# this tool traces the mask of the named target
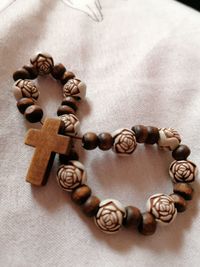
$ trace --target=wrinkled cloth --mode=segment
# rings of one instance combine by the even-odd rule
[[[151,125],[159,127],[173,127],[182,135],[182,142],[191,148],[190,160],[200,166],[199,118],[200,108],[200,16],[198,12],[172,0],[127,0],[72,1],[48,0],[17,0],[0,14],[0,116],[1,120],[0,135],[0,266],[27,267],[43,266],[70,267],[89,266],[104,267],[138,267],[199,266],[200,246],[200,211],[199,201],[200,187],[198,179],[194,185],[195,191],[193,200],[189,202],[185,212],[178,215],[175,221],[167,227],[158,226],[156,233],[152,236],[142,236],[134,229],[122,229],[117,235],[105,235],[95,226],[93,219],[85,217],[80,208],[72,202],[69,195],[58,187],[55,176],[59,163],[56,157],[47,186],[39,188],[33,187],[24,180],[34,149],[24,144],[24,137],[29,127],[40,128],[40,125],[27,123],[16,107],[16,101],[12,93],[12,73],[25,64],[29,64],[29,59],[39,51],[45,51],[51,54],[56,62],[61,62],[87,84],[87,98],[79,104],[78,116],[81,122],[81,134],[88,131],[101,132],[110,132],[122,128],[129,128],[137,124]],[[76,141],[76,148],[87,171],[88,183],[95,195],[102,199],[115,198],[125,205],[133,205],[145,211],[148,197],[156,193],[172,193],[172,185],[168,172],[169,165],[173,160],[170,152],[161,150],[154,146],[139,145],[134,153],[128,157],[120,157],[111,151],[104,152],[97,149],[92,151],[83,151],[80,141]],[[41,93],[38,104],[42,106],[46,116],[54,117],[62,98],[61,86],[49,76],[36,80]]]

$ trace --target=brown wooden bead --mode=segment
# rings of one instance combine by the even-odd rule
[[[98,146],[101,150],[105,151],[106,150],[110,150],[108,149],[112,148],[113,143],[114,141],[112,135],[110,133],[104,132],[106,133],[100,133],[98,136]]]
[[[57,115],[60,116],[66,114],[74,114],[75,116],[75,111],[70,107],[66,105],[61,105],[63,106],[59,106],[57,111]]]
[[[156,231],[157,223],[154,217],[151,213],[147,212],[146,212],[142,214],[142,219],[138,227],[139,232],[144,235],[151,235]]]
[[[83,147],[87,150],[91,150],[96,148],[98,144],[98,138],[96,134],[92,132],[87,132],[89,133],[85,133],[82,138],[82,143]]]
[[[93,196],[90,196],[84,204],[83,203],[82,209],[85,214],[89,217],[95,216],[97,214],[99,207],[100,202],[99,198],[96,198],[98,197],[91,195]]]
[[[152,144],[152,145],[158,142],[159,138],[159,131],[157,127],[148,126],[147,129],[148,134],[147,138],[145,142],[147,144]]]
[[[82,185],[84,186],[81,186],[77,188],[72,192],[71,197],[74,202],[79,205],[80,205],[84,204],[89,197],[90,197],[91,193],[91,188],[86,185]]]
[[[43,116],[43,111],[40,106],[36,105],[32,105],[30,106],[26,109],[24,115],[25,113],[25,118],[30,122],[32,123],[39,122],[40,122]]]
[[[174,193],[175,193],[181,196],[186,200],[191,200],[193,196],[193,189],[189,184],[185,183],[176,183],[178,184],[174,184],[174,190],[173,188]]]
[[[184,212],[186,209],[186,202],[184,198],[177,194],[172,194],[170,195],[174,201],[174,204],[178,212]]]
[[[18,100],[17,103],[17,107],[20,112],[20,113],[24,114],[24,113],[27,108],[28,107],[32,105],[34,105],[34,101],[30,98],[22,98]]]
[[[188,156],[189,156],[191,152],[188,146],[184,145],[179,145],[172,153],[173,158],[177,160],[186,160]]]
[[[25,68],[26,72],[27,70],[30,76],[29,80],[30,79],[36,79],[38,75],[38,72],[36,68],[32,66],[27,65],[23,66],[23,68],[24,70]]]
[[[126,209],[126,217],[123,221],[123,225],[128,228],[129,227],[137,227],[141,221],[142,219],[142,215],[139,209],[133,206],[128,206],[124,209]]]
[[[136,141],[139,143],[144,143],[146,140],[148,136],[148,134],[147,127],[146,127],[142,125],[136,125],[132,127],[131,130],[135,133]]]
[[[59,160],[61,164],[66,164],[71,160],[79,160],[79,157],[77,152],[73,149],[71,149],[68,155],[59,154]]]
[[[75,76],[75,74],[74,73],[69,71],[65,71],[63,75],[60,79],[60,81],[63,85],[69,81],[69,80],[74,78]]]
[[[57,79],[61,79],[63,75],[66,70],[65,66],[61,63],[58,64],[53,67],[53,68],[51,73],[54,78]]]
[[[61,104],[64,105],[70,106],[70,107],[76,111],[77,109],[77,102],[75,98],[70,96],[69,96],[65,98],[64,98]]]
[[[13,73],[13,80],[16,81],[20,79],[24,79],[22,80],[26,79],[29,79],[30,77],[29,72],[24,69],[20,69],[16,71]]]

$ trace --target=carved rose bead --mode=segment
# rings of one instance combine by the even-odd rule
[[[68,165],[61,165],[58,170],[57,173],[57,181],[58,183],[61,187],[63,189],[70,192],[71,191],[77,187],[85,183],[87,179],[86,176],[86,174],[84,166],[78,161],[69,161]]]
[[[39,92],[36,86],[33,82],[29,80],[24,80],[20,79],[16,81],[13,86],[13,92],[16,99],[17,100],[21,99],[22,97],[31,98],[34,100],[37,100],[39,96]]]
[[[77,97],[79,99],[84,99],[86,94],[86,84],[78,79],[70,79],[63,87],[63,96],[66,97],[70,96]]]
[[[177,161],[176,160],[171,163],[169,170],[170,177],[172,178],[173,182],[178,183],[178,182],[185,183],[189,183],[194,181],[198,171],[197,166],[192,162],[187,160],[183,160]]]
[[[117,153],[123,155],[127,155],[133,153],[133,152],[136,148],[137,144],[136,141],[135,134],[132,130],[126,129],[120,129],[116,131],[112,134],[112,135],[114,142],[113,146],[113,150]]]
[[[165,225],[171,223],[175,218],[177,214],[177,209],[175,208],[174,201],[170,196],[163,194],[155,194],[148,199],[147,204],[147,208],[150,213],[153,214],[156,220],[157,221]]]
[[[37,70],[40,76],[41,75],[45,75],[50,73],[51,72],[54,65],[53,59],[50,54],[44,53],[39,53],[37,56],[33,57],[30,61],[32,64]]]
[[[64,122],[65,125],[64,128],[64,133],[67,134],[75,134],[75,136],[78,132],[80,127],[80,123],[77,117],[73,114],[65,114],[58,117]]]
[[[121,228],[122,224],[124,217],[125,219],[126,213],[125,209],[119,201],[112,199],[108,199],[101,201],[99,205],[99,209],[98,212],[95,217],[95,222],[98,227],[104,232],[110,234],[117,232],[120,228]]]
[[[170,150],[173,150],[178,147],[181,141],[181,138],[178,132],[172,128],[161,128],[159,131],[159,136],[158,145],[162,148],[166,148]]]

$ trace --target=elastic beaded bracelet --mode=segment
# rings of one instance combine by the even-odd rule
[[[68,72],[62,64],[54,65],[52,57],[46,54],[39,54],[31,60],[32,66],[26,66],[12,74],[15,81],[14,94],[18,101],[17,106],[20,112],[31,122],[41,122],[43,114],[42,109],[34,104],[39,96],[39,92],[36,86],[32,82],[26,79],[34,79],[39,75],[51,74],[55,79],[60,81],[63,85],[63,96],[65,97],[57,111],[58,119],[46,119],[41,130],[29,130],[26,138],[25,143],[36,148],[27,176],[26,180],[35,185],[44,185],[47,181],[48,174],[53,162],[53,158],[56,152],[60,154],[60,160],[61,164],[57,172],[57,182],[62,189],[71,193],[71,198],[76,204],[80,205],[84,213],[90,217],[94,217],[95,222],[99,229],[106,233],[116,233],[122,226],[129,227],[136,227],[141,234],[148,235],[153,234],[156,230],[157,222],[166,225],[172,222],[175,218],[178,212],[183,212],[186,208],[186,201],[192,199],[193,191],[190,183],[194,182],[197,172],[197,168],[195,164],[187,159],[190,154],[190,150],[186,145],[182,145],[180,135],[172,128],[159,128],[151,126],[135,125],[131,129],[125,128],[113,132],[112,134],[105,132],[98,135],[92,132],[85,133],[83,136],[77,136],[79,123],[78,118],[74,115],[77,108],[77,101],[85,97],[86,89],[85,84],[78,80],[72,72]],[[87,150],[98,148],[104,151],[111,149],[118,155],[129,155],[133,153],[137,147],[137,143],[156,144],[161,148],[172,151],[172,156],[175,160],[170,164],[169,173],[173,183],[173,192],[169,195],[160,193],[152,196],[147,200],[147,210],[143,213],[134,206],[129,206],[125,207],[118,201],[114,199],[107,199],[102,201],[97,197],[93,195],[90,187],[86,185],[87,177],[84,166],[78,161],[79,157],[72,145],[72,138],[82,140],[82,147]]]

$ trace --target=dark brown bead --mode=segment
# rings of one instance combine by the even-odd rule
[[[152,144],[152,145],[158,142],[159,138],[159,131],[157,127],[148,126],[147,129],[148,134],[147,138],[145,142],[147,144]]]
[[[66,105],[61,105],[63,106],[59,106],[57,111],[57,115],[59,116],[65,114],[74,114],[75,116],[75,111],[70,107]]]
[[[40,106],[36,105],[32,105],[30,106],[26,109],[24,115],[25,113],[25,118],[30,122],[32,123],[39,122],[40,122],[43,116],[43,111]]]
[[[70,96],[69,96],[65,98],[64,98],[61,104],[64,105],[70,106],[72,108],[76,111],[77,109],[77,102],[75,98]]]
[[[67,155],[59,154],[59,160],[61,164],[66,164],[71,160],[79,160],[79,157],[77,152],[73,149],[71,149],[69,155]]]
[[[98,146],[101,150],[105,151],[106,150],[110,150],[108,149],[112,148],[113,142],[113,138],[111,134],[106,132],[104,133],[100,133],[98,136]]]
[[[92,132],[87,132],[89,133],[85,133],[82,138],[82,144],[85,149],[90,150],[95,149],[97,147],[98,143],[98,138],[96,134]]]
[[[179,145],[172,153],[173,158],[177,160],[186,160],[188,156],[189,156],[191,152],[188,146],[184,145]]]
[[[27,65],[23,66],[23,68],[24,70],[25,68],[26,72],[27,70],[30,76],[29,80],[30,79],[36,79],[38,75],[38,72],[36,68],[32,66]]]
[[[85,214],[89,217],[95,216],[97,213],[99,209],[99,205],[100,201],[99,198],[98,198],[95,196],[90,196],[84,204],[83,203],[82,209]]]
[[[142,219],[138,227],[139,232],[144,235],[151,235],[156,231],[157,223],[154,217],[151,213],[147,212],[146,212],[142,214]]]
[[[75,74],[74,73],[69,71],[65,71],[63,75],[60,79],[60,81],[64,86],[65,82],[66,84],[68,80],[69,82],[69,80],[74,78],[75,76]]]
[[[30,98],[22,98],[18,100],[17,103],[17,107],[20,112],[20,113],[24,114],[24,113],[27,108],[28,107],[32,105],[34,105],[34,101]]]
[[[81,205],[85,203],[88,198],[89,198],[91,194],[91,190],[87,185],[83,185],[83,186],[77,188],[72,192],[71,197],[74,202],[79,205]]]
[[[193,196],[193,189],[189,184],[183,183],[176,183],[178,184],[174,184],[174,190],[173,188],[174,193],[175,193],[181,196],[186,200],[191,200]]]
[[[184,198],[177,194],[172,194],[170,195],[174,201],[174,204],[178,212],[184,212],[186,209],[186,202]]]
[[[133,206],[128,206],[124,209],[126,209],[126,217],[123,221],[123,225],[128,228],[129,227],[137,227],[141,221],[142,219],[142,215],[139,209]]]
[[[142,125],[136,125],[131,128],[133,132],[134,132],[136,137],[136,141],[139,143],[145,143],[146,139],[147,139],[148,135],[147,127],[146,127]]]
[[[65,66],[61,63],[58,64],[53,67],[53,68],[51,73],[54,78],[57,79],[61,79],[63,75],[66,70]]]
[[[16,71],[13,73],[13,80],[16,81],[19,79],[24,79],[22,80],[26,79],[29,79],[30,77],[29,72],[24,69],[20,69]]]

